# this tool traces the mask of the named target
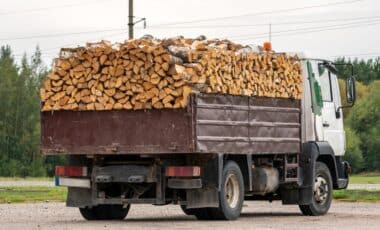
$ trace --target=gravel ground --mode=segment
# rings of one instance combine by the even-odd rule
[[[132,206],[127,218],[122,221],[95,221],[91,222],[83,220],[76,208],[67,208],[64,203],[8,204],[4,204],[0,205],[0,229],[10,229],[14,230],[21,229],[163,229],[167,228],[172,229],[278,229],[363,229],[379,229],[380,223],[380,203],[356,203],[334,202],[329,212],[326,216],[318,217],[310,217],[302,216],[299,211],[297,206],[282,206],[280,202],[267,203],[269,202],[250,201],[245,203],[246,207],[243,208],[243,212],[239,220],[235,221],[198,221],[194,217],[184,215],[178,206],[170,205],[166,206],[136,205]]]

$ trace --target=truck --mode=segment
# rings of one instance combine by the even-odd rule
[[[87,111],[67,111],[41,112],[41,152],[45,155],[67,155],[67,164],[55,167],[55,185],[68,187],[66,206],[78,207],[82,216],[87,220],[125,219],[132,204],[180,205],[185,215],[192,215],[201,220],[206,219],[235,220],[240,216],[244,200],[280,200],[285,205],[298,205],[303,215],[315,216],[327,214],[332,201],[333,189],[345,189],[349,183],[350,164],[342,159],[345,153],[345,138],[342,109],[355,103],[355,77],[346,75],[346,104],[342,105],[337,76],[338,72],[335,64],[327,60],[301,58],[303,85],[303,95],[301,99],[255,97],[199,93],[191,95],[185,109]]]

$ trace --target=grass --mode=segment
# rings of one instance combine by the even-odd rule
[[[58,201],[62,202],[66,200],[67,192],[67,188],[65,187],[30,186],[25,186],[21,187],[0,187],[0,203],[16,203],[35,202]],[[333,194],[335,200],[341,201],[352,202],[380,202],[380,191],[354,190],[336,190]],[[380,174],[361,174],[359,175],[355,175],[350,177],[350,184],[380,184]],[[0,177],[0,181],[20,181],[24,180],[29,181],[53,181],[53,178],[45,177],[32,178],[32,177],[23,178],[13,177]]]
[[[48,201],[63,202],[66,200],[67,192],[67,187],[57,187],[35,186],[29,186],[27,187],[0,187],[0,203],[23,203],[44,202]],[[353,190],[336,190],[333,194],[335,200],[339,201],[350,202],[380,202],[380,191]]]
[[[24,177],[26,178],[20,177],[0,177],[0,181],[54,181],[54,178],[52,177]]]
[[[380,184],[380,173],[366,173],[362,174],[354,175],[350,176],[350,183],[353,184]],[[18,177],[0,177],[0,181],[54,181],[54,177],[24,177],[26,178]]]
[[[58,201],[66,201],[67,189],[66,187],[58,187],[36,186],[26,186],[24,187],[0,187],[0,203],[18,203],[35,202]]]
[[[380,202],[380,191],[376,190],[375,191],[361,190],[335,190],[333,194],[334,199],[339,201],[354,202]]]
[[[350,176],[350,184],[380,184],[380,177],[377,173],[377,175],[356,175]]]

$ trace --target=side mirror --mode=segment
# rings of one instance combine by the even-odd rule
[[[346,83],[346,98],[348,105],[343,106],[339,106],[336,110],[336,118],[340,118],[341,117],[340,110],[343,108],[351,107],[354,105],[356,98],[356,93],[355,78],[352,76],[351,76],[347,78]]]
[[[351,76],[347,78],[346,83],[346,92],[347,102],[352,106],[354,103],[356,99],[356,93],[355,82],[355,78],[352,76]]]

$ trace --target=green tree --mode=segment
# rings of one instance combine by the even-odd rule
[[[362,153],[360,148],[361,142],[360,138],[357,135],[350,127],[346,126],[345,130],[346,136],[346,152],[344,156],[344,159],[348,161],[350,164],[354,173],[357,173],[363,170],[364,164]]]
[[[13,58],[10,46],[0,48],[0,100],[1,105],[0,110],[0,174],[4,176],[24,176],[31,175],[42,176],[46,174],[42,162],[44,161],[39,154],[39,141],[40,137],[39,122],[40,119],[39,94],[38,94],[41,81],[46,75],[46,68],[43,66],[39,47],[29,63],[25,54],[21,61],[20,67],[17,66]],[[37,169],[39,167],[44,170]]]
[[[380,103],[380,81],[374,81],[369,87],[368,96],[358,102],[352,109],[348,117],[347,122],[350,127],[357,133],[361,140],[360,148],[361,148],[363,154],[365,165],[364,169],[368,171],[375,170],[380,170]]]
[[[362,82],[362,83],[367,85],[376,80],[380,80],[380,57],[374,58],[376,59],[361,60],[357,59],[358,58],[352,60],[342,57],[335,60],[335,63],[342,64],[352,64],[354,68],[354,75],[358,81]],[[339,73],[339,77],[344,79],[349,76],[351,75],[351,69],[349,66],[345,65],[337,65],[338,70],[340,74]]]
[[[356,100],[359,101],[367,97],[368,95],[368,88],[370,88],[366,85],[365,85],[359,81],[357,81],[356,84]],[[339,84],[340,94],[342,101],[342,105],[347,105],[346,96],[346,85],[345,80],[341,79],[338,80]],[[343,109],[343,114],[345,118],[348,117],[349,113],[352,108],[353,107],[348,107]]]
[[[20,100],[18,93],[21,88],[21,83],[22,79],[19,79],[18,74],[19,70],[11,54],[11,50],[9,46],[5,46],[0,48],[0,105],[1,103],[0,110],[0,173],[3,175],[13,175],[20,174],[22,170],[18,161],[12,160],[14,158],[20,158],[22,154],[22,147],[17,144],[19,141],[19,134],[17,129],[18,117],[16,115],[18,109],[17,104]]]

